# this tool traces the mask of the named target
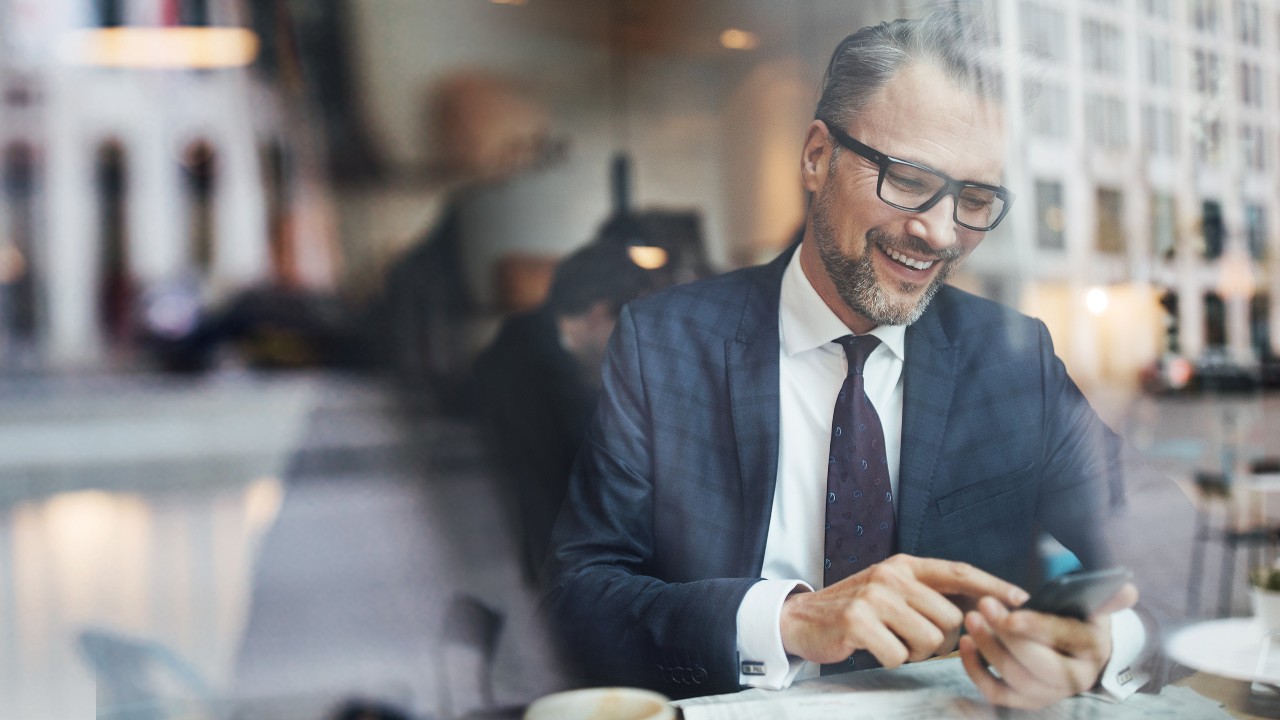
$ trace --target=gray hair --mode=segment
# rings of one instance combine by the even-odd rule
[[[956,8],[953,2],[952,7],[937,10],[920,19],[901,19],[863,28],[845,38],[835,49],[827,68],[814,117],[846,128],[872,98],[901,68],[913,61],[929,61],[960,87],[988,100],[1001,101],[1002,85],[996,61],[995,41],[977,14]]]

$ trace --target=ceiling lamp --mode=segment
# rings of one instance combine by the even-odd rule
[[[252,63],[258,54],[259,42],[257,35],[247,29],[232,27],[112,27],[74,31],[62,36],[58,49],[58,56],[65,64],[94,67],[143,69],[183,69],[200,70],[243,67]]]
[[[722,46],[727,49],[738,50],[752,50],[759,46],[759,36],[752,32],[735,28],[730,28],[723,31],[720,35],[720,42]]]
[[[669,255],[666,249],[660,247],[647,245],[632,245],[628,247],[628,256],[634,264],[646,270],[654,270],[659,269],[667,265],[669,259]]]

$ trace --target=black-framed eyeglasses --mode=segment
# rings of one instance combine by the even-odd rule
[[[954,220],[960,225],[973,231],[989,231],[996,227],[1006,215],[1015,198],[1014,193],[1001,186],[955,180],[940,172],[919,164],[887,155],[853,138],[831,122],[824,120],[829,132],[841,145],[878,166],[877,194],[880,199],[893,207],[910,212],[926,212],[949,194],[954,198]]]

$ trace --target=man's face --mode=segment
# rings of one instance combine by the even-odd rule
[[[833,159],[834,141],[816,121],[806,141],[804,164],[805,186],[814,193],[801,260],[807,276],[833,311],[857,333],[879,325],[909,324],[919,318],[935,292],[985,235],[954,223],[955,197],[946,196],[926,212],[914,213],[891,207],[877,196],[878,167],[872,162],[846,149]],[[922,164],[956,179],[998,185],[1003,165],[1003,138],[998,107],[954,86],[940,71],[926,63],[906,65],[876,96],[845,131],[856,139],[885,154]]]

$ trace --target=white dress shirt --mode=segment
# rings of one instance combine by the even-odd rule
[[[836,339],[850,332],[820,297],[802,271],[797,250],[783,275],[779,312],[780,425],[778,471],[760,581],[749,590],[738,609],[737,618],[741,684],[780,690],[798,678],[817,677],[821,666],[785,654],[779,626],[782,603],[797,588],[810,590],[822,587],[827,463],[834,401],[847,374],[847,359]],[[865,362],[864,380],[866,391],[882,422],[891,487],[896,511],[902,429],[903,365],[905,354],[905,326],[879,326],[869,333],[882,340]],[[1102,684],[1116,696],[1128,696],[1141,682],[1118,682],[1113,666],[1126,670],[1143,646],[1142,623],[1132,611],[1125,611],[1131,618],[1113,617],[1113,655]],[[1125,638],[1116,637],[1123,627]]]

